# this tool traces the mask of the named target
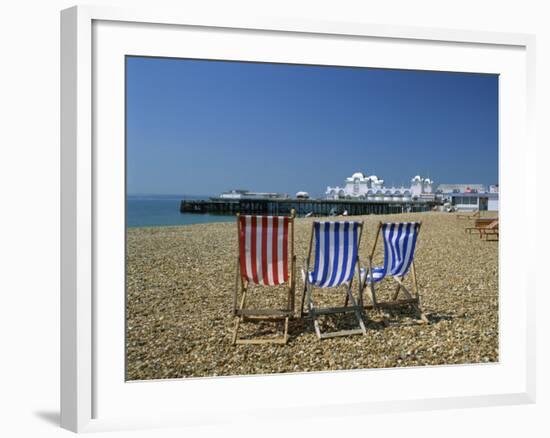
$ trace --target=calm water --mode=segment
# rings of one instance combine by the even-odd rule
[[[179,213],[180,201],[184,198],[156,197],[128,197],[126,203],[126,213],[127,227],[167,226],[217,222],[235,221],[235,216],[226,216],[203,214]]]

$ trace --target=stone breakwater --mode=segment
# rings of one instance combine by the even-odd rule
[[[295,319],[289,323],[289,341],[287,345],[231,345],[233,322],[231,314],[232,293],[235,282],[237,236],[235,223],[222,223],[128,229],[127,240],[127,374],[129,380],[316,371],[490,362],[498,362],[498,243],[485,241],[463,232],[470,223],[447,213],[413,213],[395,215],[351,217],[366,222],[359,254],[364,265],[372,247],[377,221],[404,221],[419,220],[423,222],[415,260],[423,308],[429,319],[429,324],[418,324],[412,311],[406,308],[393,310],[384,316],[374,311],[367,311],[367,336],[352,336],[317,341],[310,320]],[[299,271],[304,264],[309,241],[312,219],[296,219],[295,250],[297,261],[296,307],[298,308],[303,285]],[[284,306],[286,294],[282,288],[261,288],[250,290],[248,306]],[[281,332],[283,326],[279,322],[247,323],[240,335],[253,334],[267,336]],[[315,290],[314,300],[321,305],[342,306],[344,289]],[[325,316],[322,322],[326,329],[343,329],[356,324],[353,315]],[[379,298],[387,298],[394,290],[393,283],[384,281],[378,289]],[[379,240],[375,257],[376,266],[383,261],[383,246]]]

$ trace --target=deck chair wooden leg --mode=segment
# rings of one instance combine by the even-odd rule
[[[415,304],[412,306],[416,307],[417,313],[418,313],[421,320],[425,323],[429,323],[429,320],[426,315],[423,311],[421,306],[420,299],[418,299],[418,304]]]
[[[386,327],[390,325],[389,318],[388,320],[388,315],[383,310],[383,306],[380,306],[377,300],[374,282],[365,287],[369,296],[369,298],[372,304],[372,309],[378,310],[382,310],[381,315],[382,320],[381,321]]]
[[[317,319],[317,315],[315,311],[312,299],[311,289],[311,285],[309,285],[307,296],[308,304],[308,312],[311,317],[313,321],[314,327],[315,332],[319,340],[321,340],[321,334],[319,324]]]
[[[292,288],[289,288],[287,296],[287,308],[294,312],[294,300],[292,294]]]
[[[352,292],[350,288],[352,287],[348,288],[347,294],[352,303],[352,305],[355,309],[355,315],[358,321],[360,327],[363,333],[363,335],[366,335],[366,328],[361,314],[361,310],[359,310],[359,307],[356,302],[353,296]]]
[[[345,296],[344,307],[347,307],[349,303],[349,297],[347,293],[346,294]],[[353,281],[353,278],[352,278],[348,286],[350,289],[351,287],[351,285]]]
[[[427,322],[427,320],[425,316],[421,310],[418,304],[418,300],[417,297],[413,297],[410,291],[401,283],[400,288],[403,292],[406,298],[406,303],[410,305],[414,308],[416,313],[419,318],[426,322]]]
[[[374,308],[378,308],[378,304],[374,282],[372,282],[369,287],[370,296]]]
[[[235,319],[234,329],[233,331],[232,344],[235,345],[237,340],[238,331],[241,319],[240,317],[236,316]]]
[[[380,225],[377,232],[375,244],[372,251],[371,256],[366,259],[368,264],[364,282],[363,289],[366,289],[370,300],[372,301],[373,308],[377,308],[377,302],[374,281],[368,282],[369,274],[373,273],[372,262],[372,258],[378,237],[380,229]]]
[[[400,284],[400,288],[402,289],[404,294],[408,299],[412,300],[416,300],[416,302],[410,302],[411,306],[416,310],[417,315],[423,322],[427,323],[429,322],[426,316],[423,312],[419,306],[419,298],[418,296],[414,298],[410,292],[397,277],[394,279]]]
[[[288,307],[291,311],[294,318],[295,309],[296,283],[295,279],[296,275],[295,270],[296,260],[296,256],[292,254],[291,263],[291,269],[288,293]],[[293,254],[293,249],[292,252]]]
[[[240,322],[244,320],[244,316],[242,315],[236,315],[235,320],[234,332],[233,335],[232,344],[235,345],[237,340],[239,325],[240,327]],[[239,307],[239,310],[243,310],[246,302],[247,288],[242,287],[242,295]]]
[[[235,323],[232,344],[235,345],[237,340],[240,323],[243,319],[243,315],[236,315],[235,318]],[[244,307],[246,296],[246,292],[248,291],[244,288],[240,303],[239,310],[242,310]]]
[[[308,311],[308,315],[311,310],[312,310],[313,306],[311,288],[312,290],[312,285],[308,283],[305,288],[306,298],[306,307]]]
[[[398,300],[397,299],[401,288],[401,284],[399,282],[396,287],[396,289],[392,296],[392,301]],[[402,278],[401,279],[402,281]]]
[[[372,289],[370,285],[366,285],[368,286],[365,286],[365,294],[371,302],[373,304],[375,302]]]
[[[245,288],[243,295],[241,303],[241,309],[245,309],[246,305],[247,295],[248,290],[246,289]],[[244,315],[242,319],[244,320]]]
[[[425,323],[428,323],[429,321],[427,317],[422,310],[422,308],[420,300],[420,296],[417,279],[415,265],[414,261],[413,259],[411,268],[411,272],[413,279],[413,283],[415,291],[416,298],[418,303],[418,307],[421,314],[420,317]]]
[[[317,315],[314,313],[312,313],[312,317],[314,322],[314,328],[317,336],[320,341],[322,338],[319,325],[317,318]]]
[[[403,290],[404,295],[409,299],[413,299],[412,295],[408,289],[403,283],[402,281],[403,280],[398,277],[394,277],[394,280],[398,283],[398,287]]]
[[[302,294],[301,303],[301,308],[300,317],[302,318],[305,316],[304,307],[307,289],[308,286],[307,279],[306,282],[305,282]]]
[[[398,299],[399,293],[401,289],[401,283],[398,282],[395,290],[391,298],[391,301],[395,301]],[[388,321],[387,320],[386,315],[384,315],[384,322],[387,326]]]
[[[411,266],[411,272],[413,279],[413,283],[415,291],[416,297],[418,299],[420,299],[420,297],[417,279],[415,266],[414,259]]]
[[[300,316],[302,319],[305,315],[304,308],[304,304],[306,300],[306,295],[308,292],[308,287],[310,270],[310,262],[312,251],[313,245],[312,247],[314,235],[314,223],[312,223],[311,228],[310,235],[310,239],[308,248],[308,252],[305,263],[305,267],[302,268],[302,272],[304,284],[304,288],[302,293],[301,308]],[[309,297],[306,305],[308,308],[309,313]]]
[[[429,321],[427,317],[422,310],[418,304],[414,303],[412,305],[413,307],[416,311],[418,317],[425,323],[429,323]]]
[[[239,287],[239,281],[241,281],[241,291],[242,289],[242,282],[240,270],[240,258],[237,258],[236,276],[235,287],[233,295],[232,310],[233,315],[237,314],[236,313],[237,305],[238,296],[237,298]]]
[[[318,339],[321,340],[321,334],[316,312],[313,304],[312,295],[311,291],[312,287],[311,285],[308,285],[307,292],[307,299],[308,315],[310,315],[313,321],[315,333],[316,333]]]
[[[361,280],[361,271],[359,258],[358,257],[356,268],[357,266],[357,271],[358,291],[359,295],[358,300],[358,304],[361,311],[362,313],[364,310],[364,288],[363,284]],[[351,283],[350,281],[349,289],[351,290]],[[352,280],[353,282],[353,277]]]
[[[370,302],[370,305],[363,303],[361,305],[362,308],[366,308],[379,309],[378,302],[377,303],[375,288],[374,283],[369,283],[365,280],[364,290]],[[382,321],[385,326],[389,326],[389,322],[385,314],[382,314]]]

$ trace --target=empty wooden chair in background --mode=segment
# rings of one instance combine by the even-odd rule
[[[468,214],[457,214],[456,217],[458,219],[473,219],[480,218],[480,212],[477,208],[470,213]]]
[[[489,235],[496,235],[498,240],[498,235],[499,219],[491,219],[489,220],[476,220],[474,227],[469,227],[465,228],[465,232],[471,233],[474,232],[478,232],[480,238],[485,237]]]
[[[484,239],[488,241],[491,240],[498,241],[499,239],[499,227],[498,220],[496,224],[495,224],[491,227],[489,226],[485,228],[480,230],[480,238],[486,238]]]

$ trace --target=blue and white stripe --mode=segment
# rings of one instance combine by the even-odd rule
[[[404,222],[402,223],[384,223],[381,228],[384,244],[384,267],[373,267],[373,272],[366,281],[368,282],[379,282],[387,275],[399,277],[406,275],[413,261],[418,232],[421,224],[414,222]],[[364,274],[364,269],[361,273]]]
[[[345,221],[339,222],[314,222],[315,256],[314,270],[308,273],[308,281],[315,286],[323,288],[335,287],[351,280],[353,276],[357,260],[359,232],[359,222]]]

